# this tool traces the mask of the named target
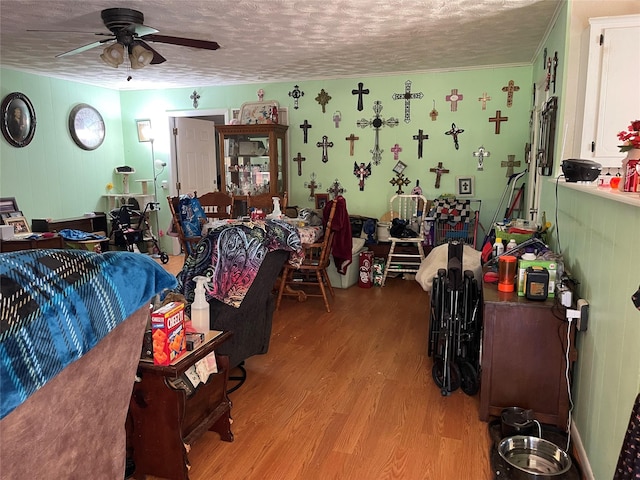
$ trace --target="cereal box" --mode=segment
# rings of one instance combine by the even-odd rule
[[[159,365],[168,365],[185,350],[184,304],[181,302],[170,302],[152,313],[152,326],[153,354],[154,364]]]

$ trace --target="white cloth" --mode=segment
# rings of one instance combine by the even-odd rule
[[[447,269],[448,263],[448,244],[443,244],[432,249],[425,259],[422,262],[416,275],[415,280],[422,286],[423,290],[430,292],[432,287],[432,282],[437,273],[440,268]],[[474,278],[481,283],[482,276],[481,253],[470,246],[465,244],[463,250],[463,259],[462,257],[463,270],[471,270],[474,274]]]

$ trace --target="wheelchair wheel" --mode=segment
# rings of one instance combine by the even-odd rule
[[[165,264],[169,262],[169,257],[167,253],[165,252],[160,252],[160,259],[163,264]]]
[[[441,390],[443,396],[447,395],[460,387],[461,381],[461,374],[458,365],[454,362],[448,361],[450,385],[445,385],[444,361],[441,359],[435,359],[432,371],[432,376],[435,383]]]
[[[470,396],[474,395],[478,392],[480,385],[478,373],[475,367],[469,362],[465,360],[459,360],[459,368],[461,375],[461,388],[464,393]]]

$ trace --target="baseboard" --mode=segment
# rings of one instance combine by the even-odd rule
[[[577,427],[575,421],[572,421],[571,426],[571,437],[574,451],[574,455],[578,457],[579,465],[582,475],[582,480],[596,480],[592,470]]]

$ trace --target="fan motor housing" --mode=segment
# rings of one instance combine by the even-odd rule
[[[101,17],[106,27],[115,34],[120,31],[128,28],[134,25],[142,25],[144,22],[144,16],[142,12],[136,10],[125,8],[110,8],[102,10]]]

